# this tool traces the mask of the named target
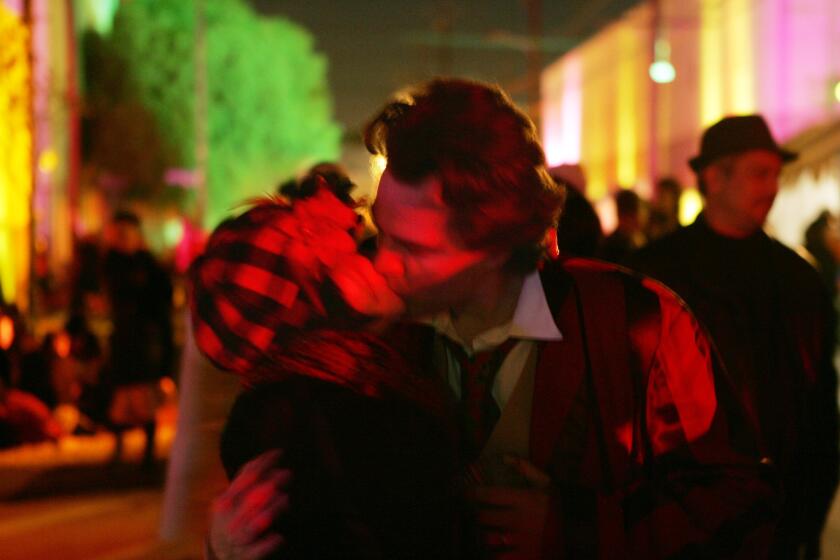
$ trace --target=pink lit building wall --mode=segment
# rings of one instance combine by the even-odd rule
[[[542,135],[550,165],[580,160],[588,172],[588,196],[597,201],[620,186],[649,193],[656,178],[672,174],[688,186],[695,182],[685,161],[697,151],[699,134],[704,127],[729,114],[762,112],[781,141],[786,141],[815,126],[840,119],[840,103],[832,95],[832,86],[840,77],[840,3],[836,0],[660,0],[658,18],[653,3],[642,4],[548,67],[542,75]],[[655,37],[666,39],[671,47],[670,59],[676,70],[676,80],[669,84],[656,84],[648,77]]]

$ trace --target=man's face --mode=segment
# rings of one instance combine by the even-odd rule
[[[782,165],[782,159],[773,152],[762,150],[752,150],[739,155],[734,159],[730,168],[726,170],[721,166],[709,171],[706,196],[709,204],[717,206],[718,214],[724,217],[729,227],[734,231],[744,235],[748,235],[757,231],[762,227],[778,192],[778,180]]]
[[[372,212],[374,220],[379,230],[378,242],[379,246],[374,266],[385,278],[392,289],[405,300],[411,316],[420,316],[464,305],[475,293],[475,287],[490,274],[501,274],[501,268],[506,259],[489,251],[463,248],[448,227],[451,211],[442,200],[440,180],[432,176],[414,184],[401,182],[386,169],[381,179]]]

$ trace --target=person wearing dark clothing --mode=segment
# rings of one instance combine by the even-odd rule
[[[146,433],[146,447],[144,459],[147,463],[153,461],[155,428],[155,409],[158,397],[157,384],[161,377],[171,375],[174,358],[174,350],[171,313],[172,285],[168,275],[144,246],[139,220],[134,214],[123,212],[115,215],[109,248],[104,259],[104,281],[110,307],[112,330],[109,340],[109,357],[103,376],[114,392],[110,408],[110,419],[117,433],[116,459],[121,452],[121,432],[127,427],[142,425]]]
[[[836,299],[838,288],[838,260],[840,260],[840,224],[836,216],[825,210],[808,226],[805,232],[805,247],[816,262],[817,269],[832,298],[832,302]]]
[[[602,241],[603,233],[600,220],[593,206],[584,195],[586,184],[582,168],[578,165],[565,164],[549,169],[549,173],[553,179],[566,187],[566,198],[563,212],[560,217],[557,229],[557,240],[560,254],[566,256],[593,257]]]
[[[26,444],[47,441],[56,441],[62,433],[59,426],[52,416],[49,408],[35,396],[31,394],[14,387],[11,381],[11,360],[6,350],[0,348],[0,449]]]
[[[643,246],[646,241],[644,230],[647,219],[647,210],[644,202],[637,193],[631,190],[619,190],[614,196],[616,207],[617,225],[615,230],[604,239],[596,256],[603,260],[614,263],[623,264],[631,253]]]
[[[646,240],[651,241],[673,232],[680,226],[679,219],[679,204],[682,190],[679,183],[673,177],[666,177],[657,181],[655,192],[656,194],[651,206],[645,232]]]
[[[295,506],[288,515],[276,520],[274,529],[286,539],[283,551],[267,558],[334,558],[462,558],[458,548],[459,503],[452,482],[456,464],[453,443],[445,424],[409,394],[401,394],[381,387],[377,376],[386,375],[397,381],[409,374],[403,360],[392,358],[376,361],[354,361],[355,366],[347,369],[338,364],[338,369],[346,370],[352,379],[326,381],[297,368],[277,372],[277,381],[259,383],[237,397],[221,438],[221,457],[228,477],[233,479],[244,464],[270,449],[283,449],[277,464],[295,473],[288,497]],[[318,357],[337,352],[368,352],[384,345],[373,336],[349,332],[333,332],[324,337],[314,332],[300,356],[311,364],[320,361],[325,369],[320,376],[333,375],[337,365]],[[365,386],[377,388],[377,395],[358,390]]]
[[[786,494],[783,510],[771,550],[771,558],[818,558],[820,536],[838,481],[838,413],[836,399],[836,374],[833,364],[835,321],[830,299],[816,271],[795,253],[764,233],[762,225],[778,189],[778,175],[783,162],[796,157],[777,146],[761,116],[730,117],[711,127],[703,136],[701,155],[691,161],[706,199],[706,207],[693,224],[651,244],[632,257],[629,266],[659,279],[678,292],[709,331],[758,435],[762,451],[779,469]]]

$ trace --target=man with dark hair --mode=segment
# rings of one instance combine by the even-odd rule
[[[383,279],[405,302],[408,319],[427,325],[419,339],[416,363],[428,362],[446,383],[460,428],[463,470],[481,537],[482,557],[555,558],[559,557],[654,558],[681,556],[713,558],[762,556],[775,514],[776,493],[737,406],[694,319],[671,292],[660,285],[600,263],[578,260],[543,263],[544,252],[556,256],[555,229],[564,194],[547,174],[535,127],[499,88],[469,81],[442,79],[426,83],[386,106],[366,129],[366,146],[389,159],[372,212],[379,229],[379,248],[373,264],[334,279],[349,305],[371,316],[382,312],[378,286]],[[258,458],[243,469],[217,504],[212,520],[210,541],[217,556],[226,559],[264,548],[267,515],[276,511],[277,499],[266,499],[266,493],[285,491],[269,459]]]
[[[764,119],[760,115],[726,117],[703,133],[700,154],[690,161],[706,200],[705,209],[694,223],[646,247],[632,259],[632,266],[666,283],[682,296],[711,334],[758,435],[762,453],[768,456],[781,472],[785,498],[782,517],[772,545],[772,558],[801,558],[818,558],[821,531],[837,485],[838,455],[836,376],[832,360],[834,349],[834,317],[830,299],[812,267],[791,250],[766,235],[762,227],[778,190],[778,178],[783,164],[797,156],[777,146]]]

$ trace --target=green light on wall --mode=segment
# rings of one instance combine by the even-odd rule
[[[93,29],[102,35],[106,35],[110,33],[112,29],[115,15],[120,5],[120,0],[79,0],[77,7],[84,28],[89,29]]]

